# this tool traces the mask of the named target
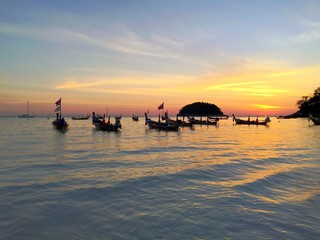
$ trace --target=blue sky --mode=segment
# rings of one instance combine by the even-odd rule
[[[52,110],[50,104],[60,97],[64,98],[67,112],[87,112],[94,107],[100,109],[110,108],[117,112],[125,112],[142,111],[148,107],[152,108],[165,101],[174,113],[183,106],[195,101],[206,101],[214,103],[227,112],[287,112],[294,111],[296,101],[303,95],[307,95],[319,86],[320,58],[320,1],[132,1],[29,1],[0,0],[0,115],[15,114],[23,111],[25,101],[28,100],[38,107],[38,112],[48,113]]]

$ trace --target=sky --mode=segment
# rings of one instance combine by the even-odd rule
[[[62,97],[62,110],[64,115],[79,115],[93,112],[128,115],[134,114],[141,115],[149,109],[151,114],[158,114],[157,107],[163,102],[170,115],[176,115],[182,107],[193,102],[207,102],[215,104],[226,114],[250,115],[285,115],[297,111],[296,102],[303,96],[311,94],[320,84],[320,0],[260,0],[157,0],[75,0],[71,1],[53,0],[0,0],[0,116],[15,116],[25,113],[27,100],[37,116],[54,115],[55,102]]]

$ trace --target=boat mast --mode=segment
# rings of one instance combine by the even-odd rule
[[[27,116],[29,116],[29,104],[27,100]]]
[[[61,120],[62,112],[62,98],[59,99],[61,99],[60,106],[60,118]]]

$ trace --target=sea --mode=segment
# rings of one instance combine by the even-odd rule
[[[51,126],[52,119],[38,117],[31,119],[9,118],[0,118],[0,240],[23,240],[122,239],[281,239],[320,239],[320,126],[315,126],[306,119],[281,119],[271,118],[270,126],[235,125],[231,119],[221,120],[217,126],[206,126],[196,125],[192,128],[182,128],[177,132],[170,132],[148,129],[142,117],[138,123],[129,118],[122,118],[122,128],[118,133],[96,131],[90,120],[77,121],[66,118],[70,128],[65,132],[58,131]]]

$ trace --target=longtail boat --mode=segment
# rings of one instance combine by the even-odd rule
[[[56,114],[56,118],[52,123],[53,126],[58,130],[63,131],[67,130],[68,126],[68,124],[62,116],[62,98],[61,98],[55,103],[56,107],[55,112],[57,112]]]
[[[72,120],[88,120],[90,117],[89,113],[88,115],[84,116],[74,116],[73,115]]]
[[[202,120],[202,116],[200,119],[201,120],[196,119],[193,117],[189,117],[189,122],[193,124],[204,125],[217,125],[219,120],[219,118],[213,118],[208,116],[206,120]]]
[[[132,116],[132,120],[135,121],[139,121],[139,117],[133,114]]]
[[[171,121],[167,119],[164,122],[160,121],[160,114],[159,116],[159,120],[157,121],[151,120],[148,116],[146,112],[145,115],[145,124],[148,125],[149,128],[161,130],[170,131],[178,131],[179,129],[179,125],[175,122]]]
[[[176,124],[181,127],[192,127],[193,125],[193,123],[184,121],[180,119],[178,119],[174,120],[169,118],[169,119],[166,120],[171,123]]]
[[[232,116],[233,116],[233,120],[236,124],[253,125],[266,125],[270,122],[271,122],[270,118],[268,117],[265,118],[265,120],[261,121],[258,120],[258,116],[256,119],[257,120],[250,120],[250,116],[249,115],[248,120],[243,120],[239,118],[236,118],[233,113]]]
[[[115,117],[115,122],[113,125],[110,121],[110,116],[108,116],[108,120],[106,122],[105,119],[105,115],[104,115],[102,120],[101,121],[100,117],[95,115],[95,112],[93,112],[92,119],[92,123],[95,127],[97,130],[106,131],[119,131],[117,130],[121,129],[121,120],[120,122],[121,116],[119,116]]]
[[[52,122],[52,125],[58,130],[63,130],[61,131],[67,130],[68,126],[68,124],[62,116],[61,118],[61,114],[57,113],[56,115],[57,115],[56,119]]]
[[[163,114],[162,119],[166,121],[171,124],[176,124],[180,127],[191,127],[194,125],[190,122],[188,122],[184,121],[184,117],[183,120],[179,119],[177,114],[176,119],[177,120],[171,119],[168,115],[168,111],[166,111],[164,115]]]
[[[314,124],[315,125],[320,125],[320,117],[317,117],[313,116],[310,112],[309,114],[309,122],[311,120]]]

